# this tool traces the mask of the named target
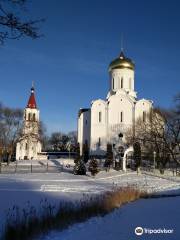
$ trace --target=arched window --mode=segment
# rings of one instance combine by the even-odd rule
[[[99,112],[98,120],[100,124],[101,120],[102,122],[102,112]]]
[[[114,91],[114,77],[112,80],[112,88]]]
[[[147,121],[146,120],[146,113],[147,112],[143,111],[143,122]]]
[[[101,145],[101,138],[99,136],[98,143],[99,148]]]
[[[26,142],[25,146],[25,150],[29,149],[28,148],[28,144]]]
[[[35,113],[33,113],[33,121],[36,121]]]
[[[123,122],[123,112],[120,112],[120,122]]]
[[[28,113],[28,119],[30,122],[31,118],[31,113]]]
[[[121,88],[123,88],[123,78],[121,78]]]

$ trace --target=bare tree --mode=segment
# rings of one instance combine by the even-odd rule
[[[130,128],[126,133],[126,139],[129,144],[133,144],[133,142],[138,141],[141,143],[143,151],[147,153],[151,153],[151,159],[154,150],[156,154],[156,161],[160,168],[163,168],[170,159],[179,164],[180,164],[179,154],[180,150],[180,115],[173,110],[165,110],[156,108],[151,111],[147,117],[146,121],[144,121],[141,118],[136,121],[135,128],[135,135]]]
[[[62,134],[61,132],[55,132],[51,134],[50,141],[52,148],[54,151],[58,151],[60,149],[60,145]]]
[[[76,152],[77,140],[77,132],[76,131],[72,131],[67,134],[67,135],[69,139],[70,147],[70,151],[72,152]]]
[[[59,131],[60,132],[53,132],[50,137],[49,140],[49,145],[51,145],[51,147],[50,148],[55,151],[69,151],[69,150],[74,152],[76,151],[77,139],[77,135],[75,131],[70,132],[66,134]]]
[[[39,33],[39,29],[38,25],[44,21],[44,19],[32,20],[27,19],[26,15],[27,11],[25,11],[25,5],[27,1],[28,0],[0,0],[0,45],[4,44],[6,40],[11,39],[19,39],[23,37],[29,37],[33,39],[39,38],[39,37],[43,35]]]
[[[50,142],[52,146],[53,150],[58,151],[67,151],[69,139],[68,135],[65,134],[61,132],[56,132],[52,133],[50,138]]]
[[[134,157],[136,169],[138,174],[140,173],[141,159],[141,146],[139,142],[134,142],[133,146],[134,152],[133,157]]]
[[[174,112],[179,115],[180,113],[180,93],[179,93],[174,97],[175,109],[174,107]]]
[[[108,143],[107,146],[107,150],[106,157],[105,161],[104,166],[106,169],[106,171],[109,171],[111,166],[113,163],[113,151],[112,144]]]
[[[38,136],[39,135],[40,142],[42,143],[42,149],[44,150],[48,149],[49,145],[49,138],[46,134],[46,130],[47,132],[45,124],[41,121],[40,120],[38,128],[39,132]]]
[[[20,135],[20,134],[22,127],[22,118],[23,114],[21,109],[12,109],[7,107],[3,107],[1,104],[0,111],[0,144],[1,152],[0,150],[1,156],[1,158],[6,156],[7,161],[9,162],[15,152],[16,143]]]

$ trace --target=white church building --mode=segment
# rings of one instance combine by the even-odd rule
[[[17,143],[16,148],[16,159],[19,160],[27,160],[36,159],[38,158],[38,154],[41,153],[41,143],[39,137],[39,121],[40,123],[39,116],[39,111],[37,107],[34,91],[34,87],[32,86],[30,95],[27,106],[24,110],[23,123],[23,127],[21,136]]]
[[[102,99],[92,100],[90,108],[83,108],[79,110],[78,117],[78,141],[80,145],[80,152],[82,153],[83,144],[87,143],[89,146],[91,155],[105,155],[107,148],[107,143],[116,144],[119,140],[119,134],[123,135],[122,142],[125,142],[125,134],[126,130],[135,126],[135,123],[138,118],[142,117],[145,122],[146,118],[148,112],[152,109],[153,102],[150,100],[137,98],[137,93],[134,86],[135,84],[135,65],[133,61],[124,55],[122,50],[119,57],[112,61],[109,66],[109,90],[106,99]]]

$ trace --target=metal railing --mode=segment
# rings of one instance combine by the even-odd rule
[[[11,164],[9,165],[5,164],[1,164],[0,169],[0,174],[11,174],[18,173],[22,174],[31,173],[57,173],[71,171],[69,168],[69,170],[62,165],[58,165],[51,166],[47,164],[41,165],[32,165],[34,164],[27,165]]]

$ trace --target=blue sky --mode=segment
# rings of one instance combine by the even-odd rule
[[[79,108],[84,107],[89,107],[92,100],[98,98],[105,98],[108,90],[108,66],[111,61],[119,55],[121,46],[121,35],[123,32],[124,40],[124,47],[125,55],[133,59],[136,65],[135,80],[135,88],[138,93],[139,98],[145,98],[153,100],[155,105],[166,107],[171,106],[172,98],[180,89],[180,16],[179,12],[180,6],[180,2],[173,0],[169,1],[163,0],[142,1],[100,0],[68,0],[45,0],[31,0],[29,6],[29,11],[27,14],[36,18],[46,17],[46,21],[42,26],[41,32],[46,36],[37,40],[24,39],[17,41],[8,41],[4,46],[0,47],[0,101],[9,106],[23,108],[26,106],[32,81],[35,81],[36,95],[38,106],[41,112],[41,119],[46,125],[48,132],[57,131],[67,132],[76,129],[77,123],[77,113]]]

